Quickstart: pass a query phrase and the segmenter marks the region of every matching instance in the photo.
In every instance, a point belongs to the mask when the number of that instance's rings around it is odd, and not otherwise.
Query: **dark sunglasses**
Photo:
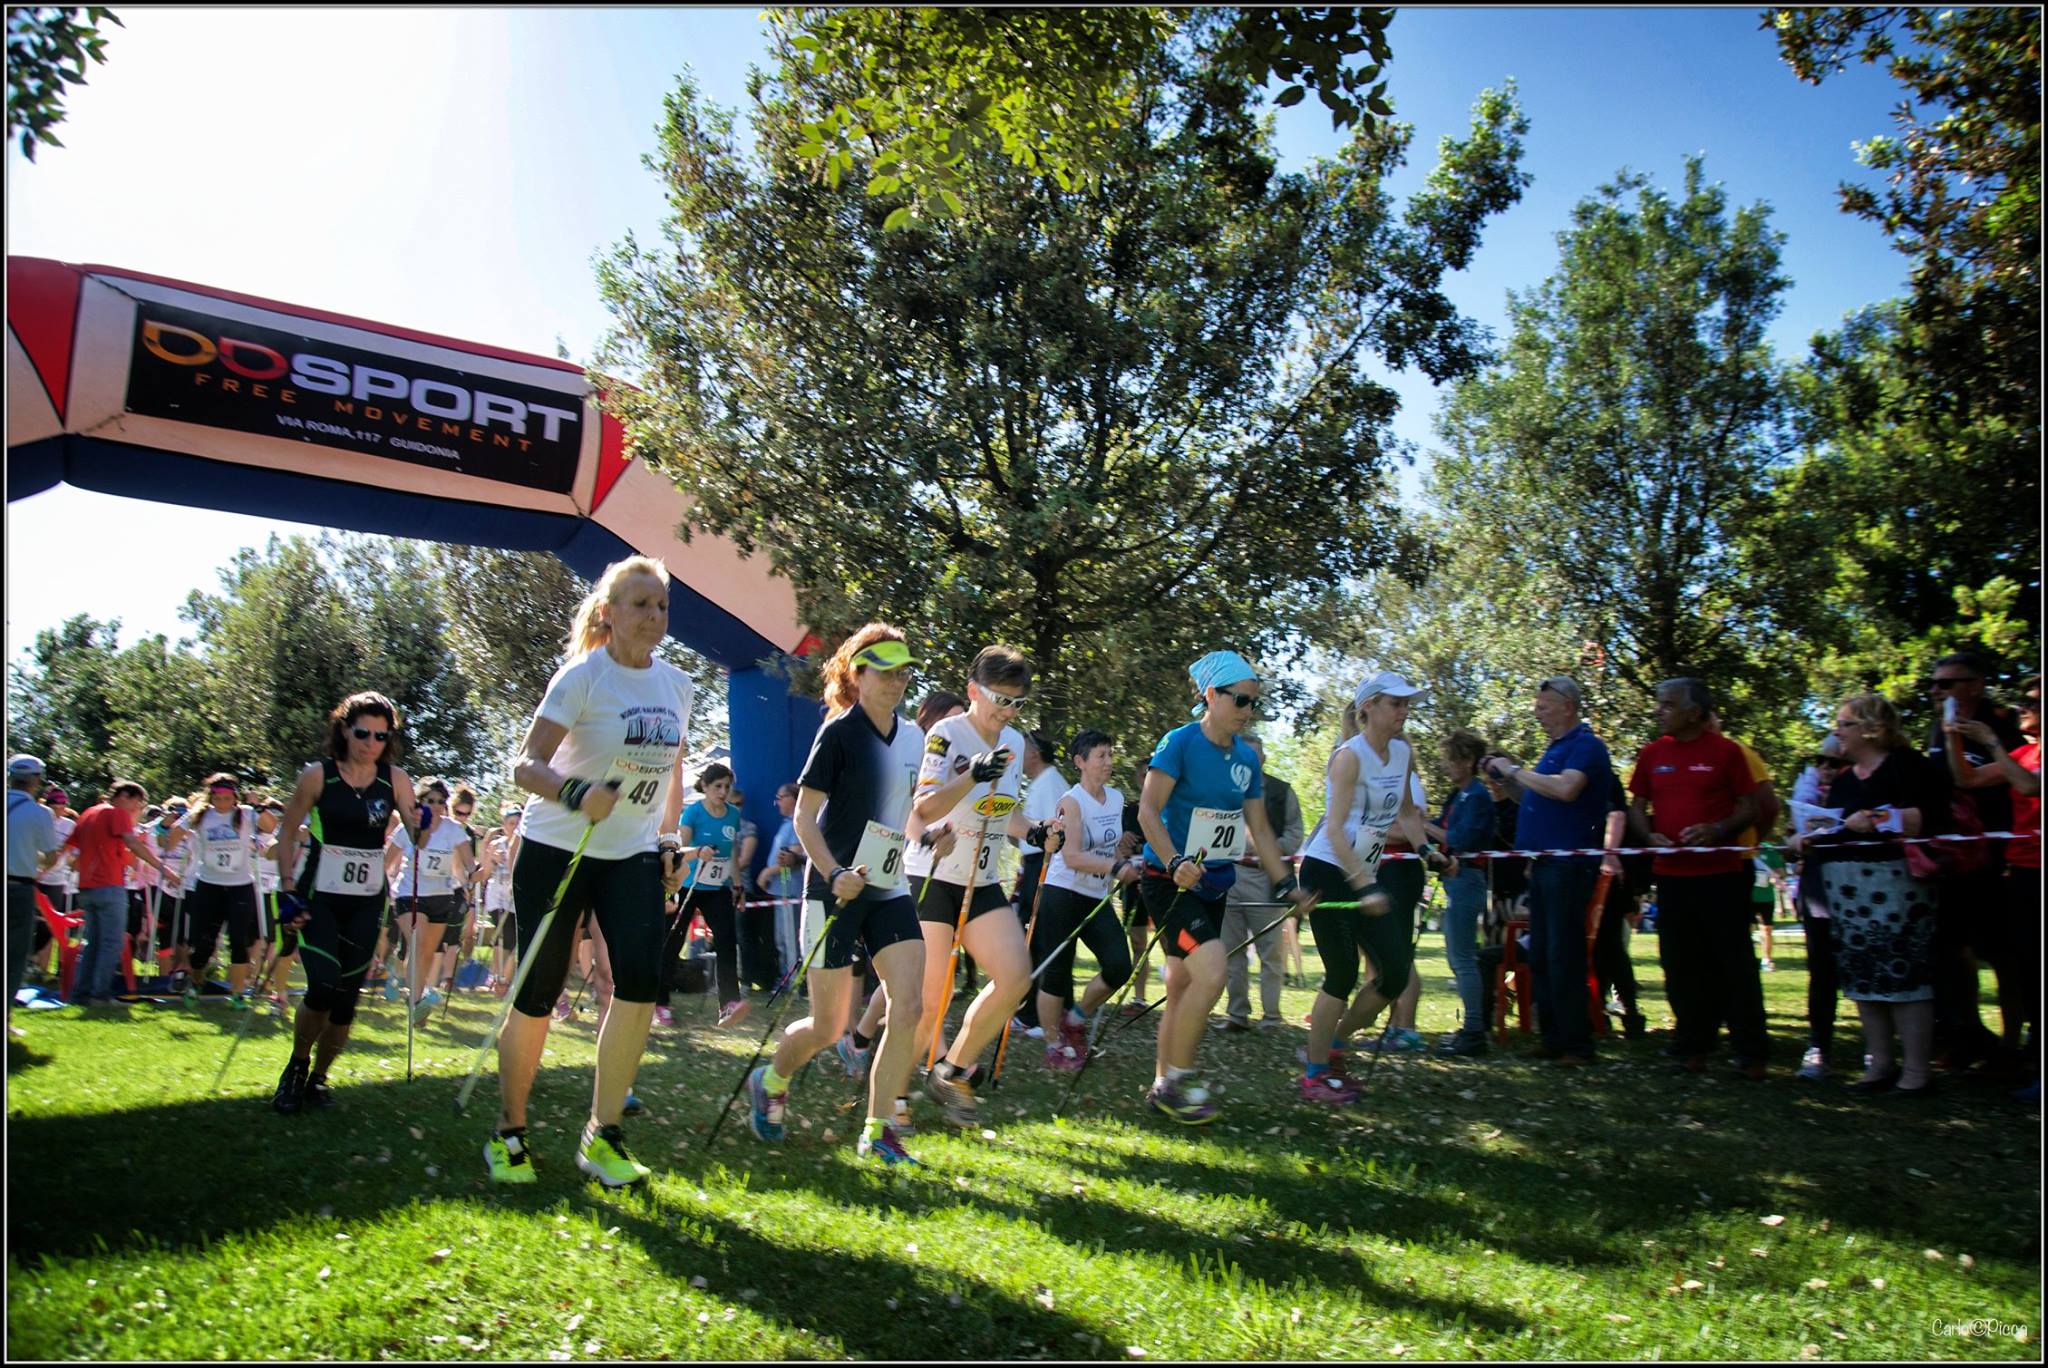
[[[1222,697],[1231,701],[1239,708],[1247,708],[1256,707],[1261,701],[1260,696],[1230,692],[1219,688],[1217,691]]]
[[[1930,688],[1934,690],[1947,690],[1958,684],[1966,682],[1979,682],[1980,677],[1964,677],[1952,679],[1935,679],[1930,682]]]
[[[385,730],[373,730],[360,726],[353,726],[351,729],[354,736],[361,740],[373,740],[381,742],[388,739],[389,732]]]

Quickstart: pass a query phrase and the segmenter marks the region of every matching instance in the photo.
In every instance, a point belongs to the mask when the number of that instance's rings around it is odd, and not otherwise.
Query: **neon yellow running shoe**
[[[494,1133],[483,1149],[489,1170],[490,1182],[506,1184],[531,1184],[537,1182],[537,1174],[524,1142],[524,1127],[509,1132]]]
[[[579,1149],[576,1162],[581,1171],[595,1178],[607,1189],[620,1189],[646,1181],[652,1171],[631,1158],[626,1149],[621,1129],[616,1125],[604,1126]]]

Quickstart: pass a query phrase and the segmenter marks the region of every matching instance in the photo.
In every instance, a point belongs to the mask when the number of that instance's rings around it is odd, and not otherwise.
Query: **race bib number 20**
[[[1196,807],[1191,814],[1187,839],[1188,853],[1198,855],[1204,862],[1235,861],[1242,857],[1246,848],[1245,816],[1242,809],[1227,810]]]

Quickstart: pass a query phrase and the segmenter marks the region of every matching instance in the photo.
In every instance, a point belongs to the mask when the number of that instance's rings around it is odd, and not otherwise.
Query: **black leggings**
[[[565,983],[576,930],[586,910],[594,915],[608,947],[616,1001],[651,1004],[655,1001],[665,911],[660,860],[653,850],[610,860],[584,856],[577,862],[557,909],[554,898],[572,859],[572,852],[528,839],[523,843],[513,871],[515,903],[532,914],[519,917],[519,953],[524,959],[552,907],[554,914],[514,1006],[521,1014],[538,1018],[550,1015]]]
[[[1375,917],[1359,909],[1316,906],[1309,912],[1313,936],[1324,965],[1323,994],[1348,1003],[1359,985],[1361,953],[1370,958],[1374,971],[1374,986],[1379,995],[1391,1002],[1405,989],[1413,966],[1414,899],[1406,888],[1390,889],[1375,883],[1362,893],[1353,889],[1339,867],[1311,856],[1303,860],[1299,876],[1302,887],[1318,894],[1322,903],[1355,902],[1376,891],[1386,893],[1392,906],[1388,912]]]
[[[354,1019],[361,987],[376,951],[385,901],[384,896],[355,896],[315,893],[309,905],[309,917],[297,933],[308,985],[303,1004],[309,1010],[327,1013],[332,1024],[349,1025]]]
[[[250,950],[258,935],[255,885],[225,885],[200,882],[184,897],[192,975],[200,978],[212,958],[223,922],[228,931],[232,964],[243,965],[250,963]]]
[[[1831,917],[1811,915],[1811,909],[1801,908],[1808,980],[1806,1016],[1809,1029],[1809,1044],[1818,1050],[1824,1063],[1830,1060],[1839,996],[1839,967]],[[1820,881],[1817,868],[1811,877],[1817,885]]]
[[[1638,986],[1626,941],[1626,920],[1633,913],[1634,899],[1625,878],[1611,880],[1593,950],[1593,969],[1603,994],[1611,991],[1620,1001],[1629,1017],[1638,1015]]]
[[[739,915],[734,908],[730,888],[725,886],[707,887],[684,891],[692,912],[701,914],[710,933],[715,957],[717,1000],[721,1006],[738,1000],[743,994],[738,967],[739,937]],[[673,938],[678,951],[687,932],[687,922],[682,922]],[[668,963],[669,949],[664,945],[664,966]]]
[[[1073,978],[1076,944],[1068,939],[1082,916],[1088,917],[1077,938],[1086,943],[1099,965],[1102,976],[1112,992],[1129,980],[1133,967],[1127,932],[1109,902],[1096,907],[1095,900],[1058,886],[1047,885],[1039,895],[1030,955],[1034,968],[1063,943],[1067,942],[1039,979],[1038,990],[1071,1005],[1075,999]]]

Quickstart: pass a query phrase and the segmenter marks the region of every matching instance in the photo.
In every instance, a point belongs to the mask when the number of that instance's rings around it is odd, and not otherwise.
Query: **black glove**
[[[1007,769],[1013,757],[1009,747],[999,747],[993,750],[974,757],[971,766],[971,776],[975,782],[987,782],[999,778]]]
[[[1050,831],[1050,822],[1040,822],[1029,827],[1025,835],[1025,842],[1042,850],[1047,844]]]

